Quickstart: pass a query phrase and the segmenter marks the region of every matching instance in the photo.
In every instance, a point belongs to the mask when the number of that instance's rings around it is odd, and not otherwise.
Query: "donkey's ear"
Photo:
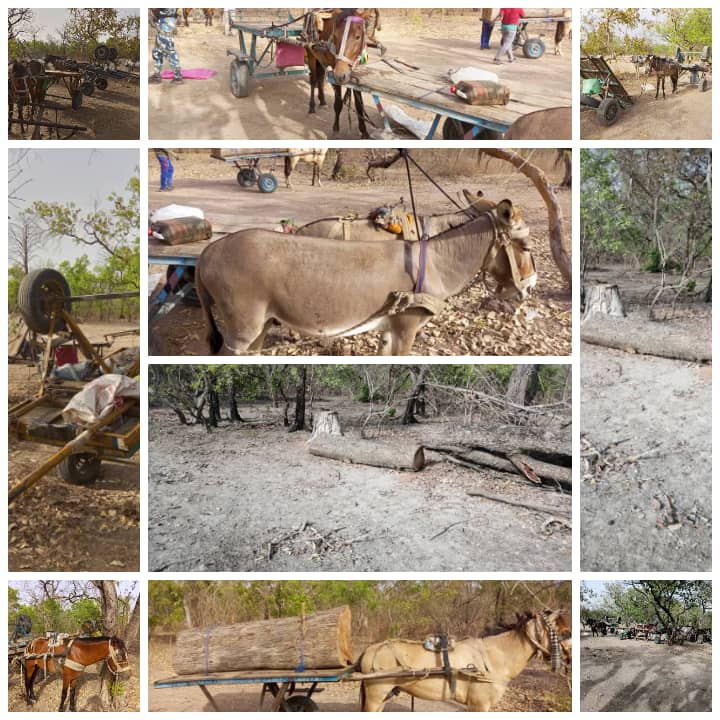
[[[512,201],[508,199],[505,199],[497,204],[497,217],[500,222],[508,226],[512,224],[514,214]]]

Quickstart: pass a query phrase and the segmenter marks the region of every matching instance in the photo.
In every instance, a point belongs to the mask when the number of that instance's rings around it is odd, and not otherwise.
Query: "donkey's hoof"
[[[314,107],[310,107],[308,111],[308,114],[316,114],[316,111]]]
[[[320,107],[327,107],[327,102],[324,100],[320,100],[319,103]]]

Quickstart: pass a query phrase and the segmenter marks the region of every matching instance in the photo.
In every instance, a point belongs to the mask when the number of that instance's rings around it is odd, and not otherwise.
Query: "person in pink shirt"
[[[501,9],[495,21],[501,19],[501,27],[502,35],[501,44],[494,60],[494,64],[500,64],[503,56],[507,54],[509,63],[514,61],[514,56],[512,50],[513,44],[520,19],[524,17],[524,9]]]

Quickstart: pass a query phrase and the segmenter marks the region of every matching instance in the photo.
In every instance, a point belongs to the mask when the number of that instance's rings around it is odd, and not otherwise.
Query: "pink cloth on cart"
[[[182,77],[185,79],[190,79],[201,80],[208,79],[217,74],[217,71],[210,69],[197,68],[199,69],[182,69]],[[174,77],[174,73],[170,70],[166,70],[162,72],[162,79],[171,79]]]

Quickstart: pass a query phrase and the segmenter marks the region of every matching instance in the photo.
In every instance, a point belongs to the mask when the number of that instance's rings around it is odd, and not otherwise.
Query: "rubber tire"
[[[118,51],[116,47],[111,47],[109,48],[109,52],[108,59],[112,62],[114,62],[118,57]]]
[[[92,96],[95,90],[95,86],[94,82],[90,81],[86,81],[82,83],[81,88],[80,88],[84,96]]]
[[[108,60],[110,56],[110,49],[107,45],[103,44],[99,44],[94,51],[94,55],[95,59],[102,61]]]
[[[246,188],[253,187],[258,182],[259,178],[258,172],[253,168],[243,168],[238,171],[237,178],[237,183]]]
[[[102,91],[106,90],[108,86],[108,81],[105,77],[100,77],[95,79],[95,87]]]
[[[464,123],[453,118],[447,117],[444,122],[442,129],[442,135],[444,140],[464,140],[464,135],[473,127],[468,123]]]
[[[317,704],[310,698],[304,695],[294,695],[286,699],[285,704],[291,709],[288,711],[303,712],[315,712],[319,711]],[[288,710],[281,706],[280,711],[284,712]]]
[[[593,95],[585,94],[581,94],[580,102],[581,106],[587,107],[595,109],[600,106],[601,100]]]
[[[263,173],[259,175],[257,182],[258,187],[261,193],[269,194],[275,191],[279,185],[277,179],[272,173]]]
[[[248,96],[249,92],[249,68],[248,64],[237,59],[233,59],[230,68],[230,85],[232,94],[237,98],[244,98]]]
[[[45,334],[49,332],[50,324],[50,316],[45,307],[45,301],[47,297],[69,297],[71,293],[69,285],[63,275],[56,270],[48,268],[33,271],[27,274],[20,283],[17,300],[18,307],[28,328],[37,333]],[[56,318],[55,329],[57,331],[66,329],[66,323],[60,318]],[[69,312],[71,308],[71,303],[65,300],[64,309]]]
[[[82,88],[79,88],[73,92],[72,96],[71,105],[73,110],[78,111],[82,106],[83,96],[83,92]]]
[[[605,98],[598,107],[596,111],[596,116],[600,124],[608,127],[613,125],[619,118],[621,108],[619,102],[614,98]]]
[[[77,485],[88,485],[94,483],[99,476],[102,461],[98,455],[91,453],[74,453],[59,463],[58,468],[59,473],[64,480],[70,484]]]
[[[539,38],[531,38],[526,41],[523,46],[523,53],[526,58],[531,59],[539,59],[546,51],[545,43]]]

